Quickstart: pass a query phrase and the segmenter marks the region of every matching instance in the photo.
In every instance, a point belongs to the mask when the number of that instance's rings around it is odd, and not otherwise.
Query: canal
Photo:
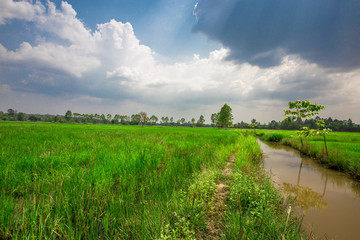
[[[319,239],[360,239],[360,183],[352,179],[346,174],[325,168],[312,159],[301,154],[296,149],[275,143],[263,142],[259,140],[259,143],[265,156],[264,161],[264,166],[270,174],[277,187],[283,190],[284,194],[296,196],[298,206],[304,215],[302,227],[309,233],[311,230]]]

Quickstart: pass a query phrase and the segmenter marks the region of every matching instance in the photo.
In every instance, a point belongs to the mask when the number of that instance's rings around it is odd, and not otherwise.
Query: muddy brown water
[[[270,173],[275,184],[282,189],[286,194],[297,195],[298,204],[304,215],[302,227],[308,232],[313,231],[316,236],[321,239],[360,239],[360,183],[352,179],[346,174],[325,168],[312,159],[301,154],[293,148],[274,143],[263,142],[258,140],[265,156],[264,161],[264,166]]]

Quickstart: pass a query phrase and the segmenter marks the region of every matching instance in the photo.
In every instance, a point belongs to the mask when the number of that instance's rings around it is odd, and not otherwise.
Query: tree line
[[[360,132],[360,125],[354,123],[350,118],[347,120],[341,120],[329,118],[322,118],[318,117],[304,120],[300,118],[295,119],[292,121],[277,121],[273,120],[268,123],[261,123],[254,119],[253,118],[249,124],[243,121],[237,123],[233,123],[232,109],[229,105],[225,104],[218,113],[213,113],[210,118],[210,124],[206,124],[204,116],[200,115],[197,119],[193,118],[186,120],[184,117],[177,119],[173,117],[164,116],[160,117],[142,112],[130,115],[125,115],[117,114],[113,116],[110,114],[90,114],[72,113],[70,109],[63,115],[39,114],[29,114],[17,111],[13,109],[8,109],[7,112],[0,111],[0,120],[7,121],[27,121],[38,122],[76,123],[109,124],[129,125],[172,126],[199,127],[237,128],[246,129],[268,129],[291,130],[297,130],[303,127],[307,127],[311,129],[317,128],[317,122],[320,120],[324,121],[327,127],[335,131],[341,131]]]
[[[253,127],[249,126],[253,123],[257,124],[256,125],[255,129],[268,129],[289,130],[297,130],[303,127],[307,127],[311,129],[315,129],[318,127],[317,123],[321,120],[325,122],[326,126],[334,131],[358,132],[360,132],[360,125],[355,123],[349,118],[348,120],[344,120],[332,119],[331,117],[325,118],[320,118],[318,116],[312,119],[298,119],[294,121],[278,121],[272,120],[271,122],[262,124],[256,121],[256,119],[252,119],[250,123],[246,123],[242,121],[235,126],[239,128],[249,129]]]

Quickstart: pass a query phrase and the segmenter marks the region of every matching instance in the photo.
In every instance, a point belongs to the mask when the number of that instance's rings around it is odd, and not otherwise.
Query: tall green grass
[[[190,185],[194,174],[204,168],[222,166],[232,151],[238,137],[236,133],[203,129],[177,128],[152,128],[88,125],[0,123],[0,146],[1,150],[0,167],[0,238],[20,238],[27,236],[34,238],[54,238],[61,237],[70,239],[97,238],[125,238],[148,239],[159,235],[163,225],[175,210],[172,202],[175,194],[180,190]]]
[[[207,239],[209,235],[208,223],[209,213],[213,212],[212,202],[216,193],[215,188],[217,182],[222,179],[219,169],[223,168],[232,152],[237,151],[236,166],[240,169],[249,168],[249,163],[258,161],[261,155],[259,147],[252,136],[245,136],[236,132],[215,129],[191,128],[139,127],[130,126],[90,125],[30,123],[8,123],[0,122],[0,239],[21,239],[25,238],[40,239],[177,239]],[[223,235],[219,238],[230,239],[237,234],[238,228],[255,229],[244,220],[235,228],[228,227],[237,224],[238,215],[231,221],[231,213],[239,211],[229,199],[230,206],[227,212]],[[245,189],[237,176],[226,180],[237,192],[236,187]],[[259,235],[280,237],[279,233],[290,235],[273,229],[274,235]],[[249,213],[244,206],[241,210],[241,219]],[[278,200],[271,204],[279,204],[279,210],[282,205]],[[283,228],[281,224],[272,228]],[[258,227],[259,231],[267,230]],[[261,187],[261,181],[257,185]]]
[[[296,135],[296,131],[272,130],[258,130],[257,133],[262,140],[280,142],[283,144],[291,146],[312,157],[318,159],[329,167],[341,171],[349,173],[355,178],[360,179],[360,133],[332,132],[326,135],[326,141],[329,153],[327,156],[325,151],[323,137],[310,137],[304,139],[304,146],[302,147],[298,138]]]

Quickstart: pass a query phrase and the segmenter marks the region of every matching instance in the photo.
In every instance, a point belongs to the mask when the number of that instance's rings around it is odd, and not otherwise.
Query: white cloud
[[[21,1],[17,2],[10,0],[1,0],[0,3],[0,25],[5,24],[7,19],[21,19],[29,21],[33,20],[37,15],[42,13],[43,11],[44,13],[44,7],[41,3],[37,1],[34,5],[29,2],[25,1]]]
[[[71,47],[66,47],[59,45],[51,43],[44,43],[37,46],[33,47],[27,42],[23,42],[20,46],[16,51],[7,51],[0,43],[0,62],[14,63],[19,64],[24,64],[28,67],[32,67],[44,69],[53,69],[60,70],[77,77],[82,77],[83,73],[99,66],[100,66],[100,61],[94,57],[90,57],[83,53],[76,50]]]

